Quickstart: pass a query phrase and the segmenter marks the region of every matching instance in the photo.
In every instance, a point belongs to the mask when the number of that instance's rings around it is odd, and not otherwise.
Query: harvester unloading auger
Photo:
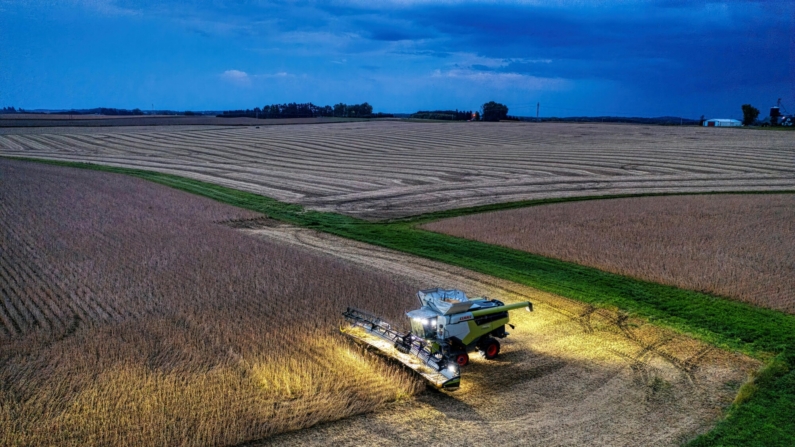
[[[404,333],[397,331],[379,317],[357,309],[349,308],[342,314],[351,326],[341,329],[343,333],[362,343],[373,347],[417,372],[436,388],[455,391],[460,385],[460,367],[469,363],[469,353],[478,350],[485,359],[493,359],[499,354],[500,344],[498,340],[508,336],[504,325],[514,326],[509,323],[508,311],[524,307],[532,312],[534,306],[528,301],[507,305],[497,300],[484,298],[468,299],[461,290],[445,290],[437,288],[417,292],[422,307],[406,313],[411,323],[411,331]]]

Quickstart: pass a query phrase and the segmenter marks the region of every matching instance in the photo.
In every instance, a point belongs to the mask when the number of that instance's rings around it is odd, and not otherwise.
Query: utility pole
[[[539,121],[539,116],[540,106],[540,102],[538,102],[537,105],[537,121]]]

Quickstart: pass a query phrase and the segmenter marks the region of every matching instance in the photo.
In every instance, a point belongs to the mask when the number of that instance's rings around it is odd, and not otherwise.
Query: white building
[[[738,127],[742,126],[741,121],[733,119],[711,119],[705,121],[703,125],[705,127]]]

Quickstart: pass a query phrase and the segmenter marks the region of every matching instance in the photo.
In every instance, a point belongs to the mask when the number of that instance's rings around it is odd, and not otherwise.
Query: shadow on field
[[[462,269],[319,233],[284,226],[242,230],[250,234],[295,244],[433,286],[460,288],[472,296],[497,297],[506,302],[533,301],[535,312],[511,312],[511,318],[516,327],[503,342],[499,358],[489,362],[473,352],[470,364],[462,368],[462,388],[452,393],[429,390],[407,400],[390,403],[375,412],[276,436],[251,445],[311,444],[358,445],[433,445],[459,443],[485,445],[676,445],[709,430],[758,363],[740,355],[716,349],[701,342],[652,325],[621,312],[596,307]]]

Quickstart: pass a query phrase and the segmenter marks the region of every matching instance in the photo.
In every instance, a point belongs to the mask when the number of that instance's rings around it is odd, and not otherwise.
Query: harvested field
[[[739,299],[749,303],[795,314],[795,194],[762,195],[715,195],[629,198],[553,204],[450,218],[422,225],[424,229],[531,252],[642,279]]]
[[[256,193],[317,210],[330,211],[371,219],[393,218],[439,210],[520,200],[605,194],[737,191],[795,190],[795,160],[792,149],[795,139],[790,132],[767,132],[742,129],[595,124],[471,123],[416,123],[391,121],[308,125],[210,129],[184,129],[172,125],[147,132],[118,132],[95,128],[93,133],[56,131],[31,133],[23,129],[3,129],[0,133],[0,155],[82,161],[171,173]]]
[[[0,129],[9,127],[14,128],[49,128],[65,126],[80,128],[105,127],[150,126],[251,126],[330,123],[351,121],[350,119],[321,117],[317,118],[267,119],[260,119],[243,117],[231,118],[223,118],[215,116],[154,115],[134,116],[48,114],[0,114]]]
[[[232,444],[372,410],[387,401],[408,397],[423,387],[416,378],[352,346],[335,333],[341,308],[352,303],[398,317],[419,283],[395,280],[388,274],[370,272],[332,257],[270,241],[254,239],[215,222],[257,215],[147,182],[118,175],[0,160],[0,297],[0,445],[207,445]]]
[[[33,127],[0,127],[0,135],[4,135],[8,134],[15,135],[95,135],[100,129],[103,135],[118,133],[127,134],[141,133],[146,134],[154,132],[168,132],[170,128],[182,132],[209,131],[226,129],[227,130],[240,128],[240,126],[228,125],[182,125],[175,127],[152,124],[140,124],[142,125],[112,126],[97,127],[95,126],[74,126],[64,125],[55,127],[51,126]]]
[[[463,369],[462,389],[451,394],[428,392],[369,414],[275,437],[257,445],[427,445],[452,444],[509,445],[678,445],[709,429],[710,422],[719,417],[720,409],[732,399],[732,391],[754,362],[617,313],[458,268],[291,226],[274,224],[242,231],[270,240],[275,239],[336,255],[351,262],[427,284],[461,288],[469,292],[511,301],[531,300],[535,305],[535,312],[516,311],[511,314],[516,327],[505,341],[499,360],[489,362],[475,355],[471,364]]]
[[[2,234],[1,282],[5,332],[0,337],[0,443],[5,444],[198,445],[242,442],[374,409],[374,413],[270,438],[267,443],[403,444],[465,442],[553,445],[676,445],[710,428],[757,362],[611,312],[463,270],[366,245],[277,224],[247,212],[124,176],[0,160],[0,222],[11,231]],[[433,285],[454,287],[511,301],[528,298],[536,304],[536,313],[515,312],[517,327],[494,363],[477,359],[465,371],[463,388],[455,394],[420,393],[413,377],[337,338],[338,311],[349,304],[369,309],[397,322],[415,303],[414,290]]]
[[[25,121],[36,120],[40,121],[87,120],[104,120],[127,119],[136,118],[140,119],[149,118],[179,118],[179,116],[171,115],[110,115],[88,114],[51,113],[0,113],[0,120],[9,121]]]

